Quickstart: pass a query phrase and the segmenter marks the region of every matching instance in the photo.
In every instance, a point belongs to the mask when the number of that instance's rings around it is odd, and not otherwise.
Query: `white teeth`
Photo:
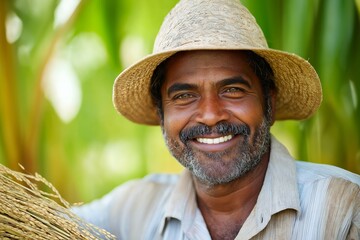
[[[210,144],[215,144],[222,143],[228,141],[234,137],[231,135],[227,135],[227,136],[216,138],[197,138],[196,140],[201,143]]]

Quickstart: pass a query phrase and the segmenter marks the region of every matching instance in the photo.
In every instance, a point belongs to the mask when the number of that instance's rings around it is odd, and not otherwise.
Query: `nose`
[[[230,118],[230,114],[228,110],[226,109],[224,105],[218,97],[208,97],[206,98],[202,98],[199,103],[195,120],[199,123],[205,124],[205,125],[209,126],[213,126],[222,121],[228,120]]]

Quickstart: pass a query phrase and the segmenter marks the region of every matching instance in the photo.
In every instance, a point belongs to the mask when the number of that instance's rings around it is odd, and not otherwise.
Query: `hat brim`
[[[320,105],[322,100],[322,92],[320,80],[315,70],[309,62],[302,58],[296,55],[281,51],[267,48],[225,49],[218,48],[213,50],[249,50],[253,51],[266,60],[270,65],[274,73],[274,79],[277,90],[275,117],[276,120],[288,120],[286,119],[301,120],[306,119],[313,115]],[[113,102],[115,107],[118,112],[133,122],[148,125],[160,125],[160,120],[150,94],[150,83],[154,71],[159,64],[177,52],[181,51],[198,50],[202,49],[181,49],[179,50],[167,51],[149,55],[123,71],[115,80],[113,91]],[[210,50],[205,47],[203,50]]]

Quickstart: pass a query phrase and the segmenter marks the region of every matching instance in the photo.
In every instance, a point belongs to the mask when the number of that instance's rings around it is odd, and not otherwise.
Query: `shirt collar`
[[[271,141],[271,146],[270,159],[263,186],[260,192],[256,205],[244,225],[251,224],[265,227],[272,215],[286,209],[293,209],[300,213],[300,203],[297,183],[295,162],[286,149],[273,135]],[[163,233],[166,227],[167,221],[173,218],[181,221],[185,229],[192,224],[193,217],[197,208],[195,193],[191,173],[185,169],[181,175],[178,182],[170,195],[165,207],[165,213],[159,230]],[[241,228],[246,230],[246,227]]]
[[[287,150],[274,136],[272,136],[271,143],[270,159],[263,186],[258,198],[258,202],[260,206],[266,206],[267,211],[271,215],[285,209],[293,209],[300,212],[300,201],[297,183],[296,163]],[[270,198],[272,202],[269,202]]]
[[[300,200],[297,182],[296,164],[294,160],[290,155],[286,148],[272,135],[271,142],[271,147],[270,158],[267,171],[265,177],[263,186],[259,194],[256,205],[248,217],[240,231],[237,239],[249,238],[259,232],[266,227],[271,218],[271,216],[281,211],[288,209],[294,210],[294,217],[296,213],[300,213]]]
[[[186,168],[181,174],[179,179],[177,183],[174,187],[165,206],[165,211],[159,231],[163,233],[167,225],[167,222],[172,219],[176,219],[182,222],[183,226],[182,227],[186,229],[191,226],[197,207],[195,192],[195,189],[193,185],[192,176],[190,172]]]

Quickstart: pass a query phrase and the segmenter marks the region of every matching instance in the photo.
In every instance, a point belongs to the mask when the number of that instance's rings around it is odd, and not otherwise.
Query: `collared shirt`
[[[360,176],[336,167],[311,163],[296,161],[291,157],[284,146],[272,136],[270,159],[264,182],[255,206],[241,228],[236,238],[240,240],[247,239],[304,239],[308,240],[335,239],[360,239]],[[113,233],[120,239],[148,240],[163,239],[173,240],[180,239],[202,240],[211,239],[204,220],[197,206],[196,197],[191,175],[186,169],[181,175],[160,174],[148,176],[140,180],[134,180],[120,186],[101,199],[73,209],[75,213],[88,221]]]

